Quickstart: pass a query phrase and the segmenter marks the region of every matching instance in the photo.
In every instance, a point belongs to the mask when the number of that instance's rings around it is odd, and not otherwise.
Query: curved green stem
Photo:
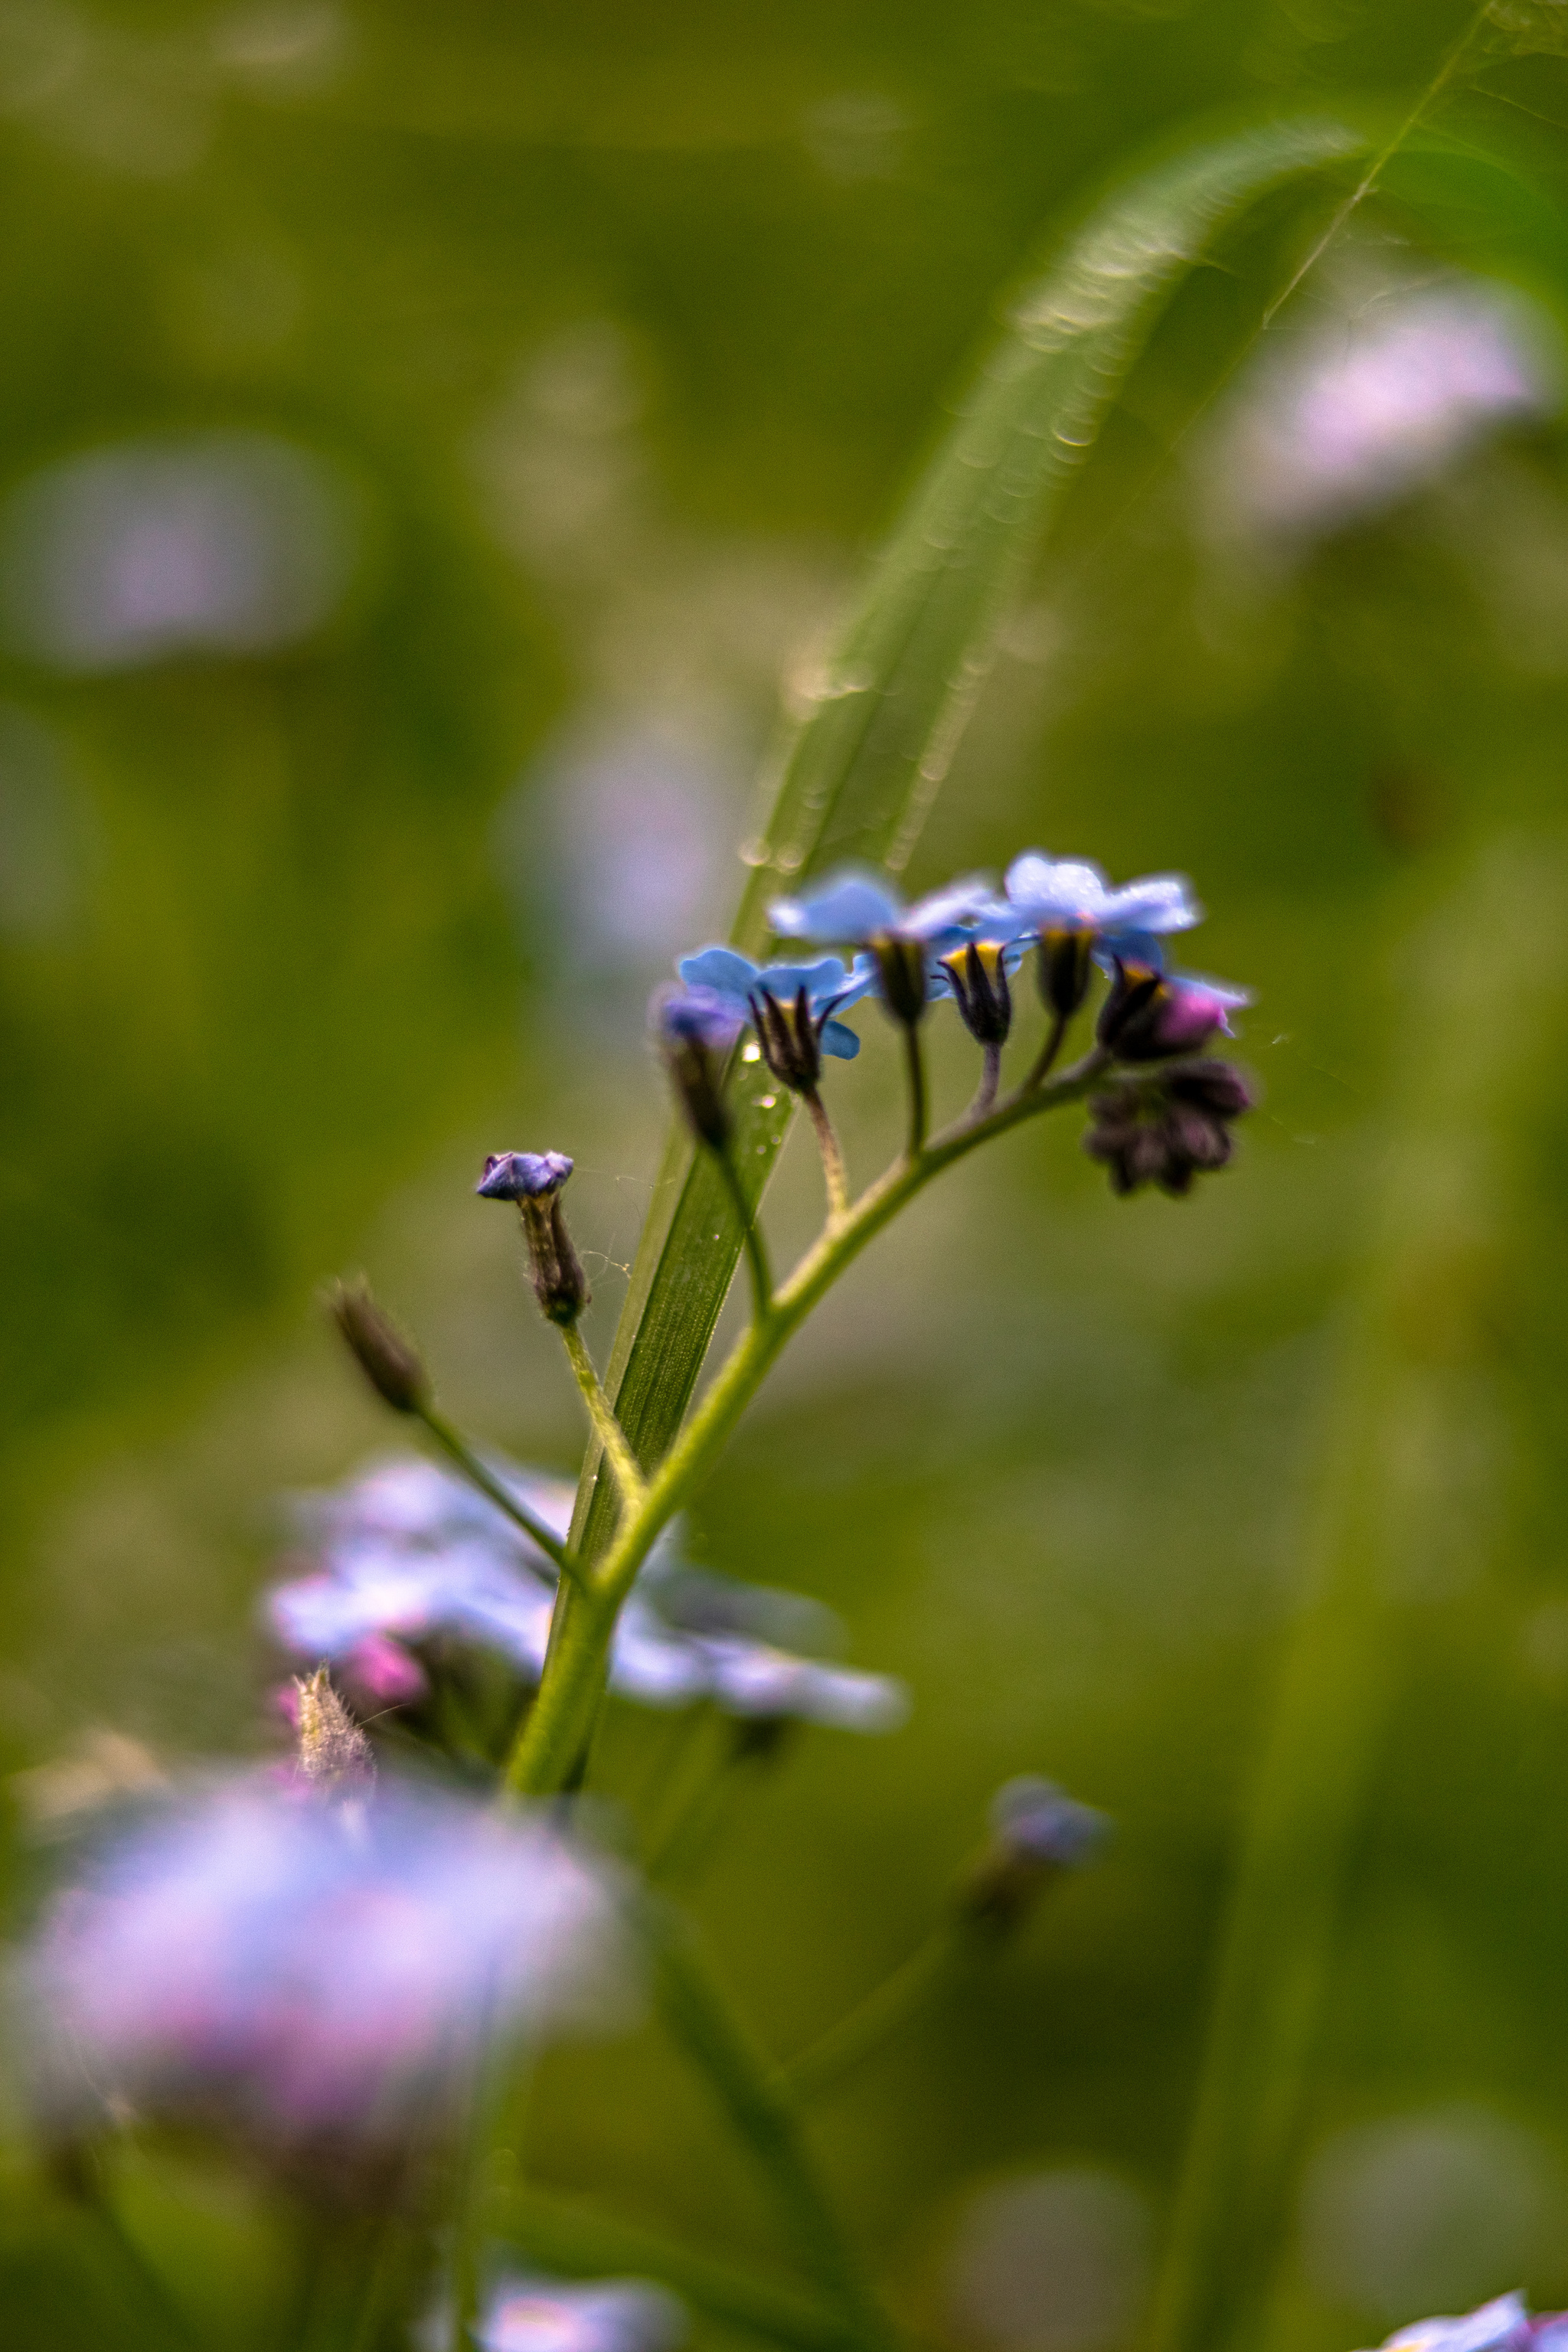
[[[1069,1019],[1068,1015],[1057,1013],[1052,1015],[1051,1022],[1038,1056],[1023,1083],[1022,1091],[1028,1091],[1041,1084],[1054,1066],[1065,1039]]]
[[[675,2038],[707,2075],[738,2132],[747,2140],[773,2183],[805,2263],[842,2312],[861,2347],[887,2347],[893,2342],[892,2330],[839,2224],[808,2151],[797,2109],[777,2070],[754,2041],[711,1969],[690,1925],[665,1901],[648,1903],[646,1915],[655,1945],[657,1992],[661,2013]]]
[[[623,1516],[631,1514],[645,1501],[646,1483],[605,1391],[576,1323],[558,1327],[577,1383],[587,1405],[594,1430],[611,1464],[620,1492]]]
[[[955,1921],[945,1921],[937,1927],[880,1985],[823,2037],[780,2067],[780,2075],[797,2097],[809,2099],[834,2086],[847,2074],[905,2027],[917,2015],[958,1955],[961,1937]]]
[[[914,1158],[900,1159],[860,1197],[841,1224],[827,1228],[774,1296],[770,1317],[748,1326],[649,1481],[637,1508],[626,1511],[605,1555],[574,1588],[563,1588],[544,1676],[506,1766],[502,1786],[511,1795],[552,1793],[576,1770],[591,1733],[616,1617],[658,1533],[702,1480],[784,1343],[862,1250],[927,1183],[984,1143],[1046,1110],[1079,1098],[1096,1084],[1110,1058],[1098,1048],[1045,1087],[1015,1094],[983,1119],[965,1118],[931,1139]]]
[[[761,1230],[758,1209],[748,1202],[728,1145],[719,1148],[716,1153],[733,1210],[741,1224],[747,1256],[754,1316],[759,1322],[766,1321],[772,1311],[773,1282],[764,1237]]]
[[[521,1528],[564,1573],[575,1573],[574,1564],[566,1543],[527,1506],[515,1497],[433,1406],[424,1403],[416,1408],[426,1428],[466,1477]]]

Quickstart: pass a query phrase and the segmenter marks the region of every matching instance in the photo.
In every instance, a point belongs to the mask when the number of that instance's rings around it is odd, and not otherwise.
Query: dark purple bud
[[[897,931],[884,930],[868,940],[869,949],[877,967],[879,993],[886,1009],[900,1024],[912,1029],[926,1013],[929,992],[926,942]]]
[[[363,1278],[352,1284],[338,1283],[330,1297],[330,1308],[343,1338],[374,1389],[391,1408],[405,1413],[419,1413],[428,1400],[430,1381],[417,1351],[377,1306]]]
[[[1113,987],[1102,1009],[1098,1026],[1099,1042],[1123,1062],[1154,1061],[1195,1051],[1218,1031],[1228,1031],[1229,1011],[1249,1001],[1247,992],[1210,982],[1164,974],[1146,964],[1116,959]]]
[[[1002,1045],[1009,1035],[1013,1009],[1003,945],[990,941],[970,941],[940,959],[943,969],[949,976],[960,1013],[973,1036],[984,1045]]]
[[[749,1000],[762,1055],[769,1070],[781,1083],[797,1093],[815,1093],[821,1069],[820,1035],[822,1022],[812,1013],[807,989],[801,987],[792,1003],[783,1002],[765,990],[755,991]]]
[[[1164,1090],[1173,1100],[1194,1105],[1222,1118],[1234,1118],[1255,1108],[1258,1097],[1255,1086],[1235,1066],[1219,1059],[1204,1059],[1169,1072],[1163,1079]]]
[[[1040,936],[1037,971],[1041,995],[1047,1007],[1063,1020],[1070,1019],[1083,1004],[1093,972],[1092,952],[1097,936],[1091,926],[1072,926],[1045,929]]]
[[[544,1198],[559,1192],[573,1172],[574,1161],[568,1156],[556,1152],[537,1153],[511,1151],[489,1156],[486,1161],[484,1175],[475,1190],[480,1197],[516,1202]]]

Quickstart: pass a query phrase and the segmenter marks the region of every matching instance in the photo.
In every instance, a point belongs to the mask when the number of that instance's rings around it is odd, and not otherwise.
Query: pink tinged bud
[[[363,1717],[385,1709],[416,1705],[426,1696],[430,1685],[424,1667],[400,1643],[382,1634],[371,1634],[353,1647],[342,1660],[337,1672]]]
[[[1232,1000],[1200,983],[1179,982],[1172,983],[1160,1007],[1153,1032],[1163,1053],[1180,1054],[1194,1050],[1219,1030],[1230,1034],[1227,1015]]]

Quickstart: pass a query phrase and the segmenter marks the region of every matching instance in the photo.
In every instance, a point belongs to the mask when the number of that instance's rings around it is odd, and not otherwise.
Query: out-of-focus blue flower
[[[1380,2352],[1524,2352],[1562,2326],[1563,2315],[1545,2315],[1531,2322],[1522,2295],[1516,2292],[1499,2296],[1461,2317],[1433,2316],[1403,2328],[1387,2337]]]
[[[991,1809],[992,1829],[997,1843],[1016,1857],[1035,1864],[1073,1867],[1093,1858],[1111,1833],[1107,1815],[1070,1798],[1050,1780],[1030,1774],[1009,1780],[994,1794]]]
[[[446,2097],[490,2038],[617,2022],[625,2017],[627,1979],[620,1893],[611,1870],[542,1821],[496,1811],[436,1790],[384,1785],[374,1800],[346,1807],[248,1776],[194,1792],[123,1833],[46,1918],[25,1959],[25,1985],[38,2029],[40,2100],[58,2126],[79,2128],[107,2105],[161,2120],[217,2127],[282,2160],[388,2153],[442,2120]]]
[[[804,965],[775,962],[759,966],[735,950],[722,946],[709,946],[679,961],[677,971],[689,990],[721,1005],[732,1024],[731,1035],[752,1020],[752,998],[764,992],[782,1003],[793,1004],[804,988],[812,1017],[821,1023],[820,1050],[844,1059],[855,1058],[861,1043],[854,1031],[830,1015],[861,1000],[875,984],[875,972],[868,961],[859,960],[849,969],[835,955]]]
[[[511,1151],[490,1155],[476,1192],[482,1197],[515,1201],[545,1198],[560,1191],[573,1172],[574,1163],[569,1156],[556,1152]]]
[[[652,2283],[631,2278],[569,2284],[536,2274],[506,2278],[489,2298],[472,2334],[481,2352],[668,2352],[686,2336],[688,2324],[684,2306],[672,2295]],[[448,2335],[432,2332],[432,2346],[445,2347]]]
[[[496,1507],[458,1475],[423,1461],[393,1456],[332,1494],[306,1502],[303,1530],[312,1570],[273,1587],[266,1605],[271,1629],[285,1649],[302,1662],[330,1661],[356,1699],[397,1705],[389,1649],[421,1672],[412,1652],[443,1635],[498,1653],[529,1681],[542,1672],[557,1579],[555,1567]],[[675,1708],[705,1700],[738,1717],[785,1716],[866,1733],[894,1728],[908,1714],[907,1695],[897,1681],[800,1654],[795,1645],[827,1646],[838,1630],[833,1613],[799,1598],[690,1568],[680,1559],[678,1522],[657,1543],[618,1621],[611,1654],[610,1689],[641,1705]],[[492,1459],[491,1472],[563,1538],[570,1525],[574,1490],[563,1484]]]
[[[767,913],[776,936],[827,946],[865,948],[884,933],[921,940],[938,951],[952,949],[968,936],[992,936],[981,927],[994,903],[990,880],[982,875],[964,877],[910,903],[884,877],[870,869],[844,868],[801,896],[773,900]]]
[[[723,992],[710,985],[689,984],[679,991],[668,986],[656,992],[650,1004],[650,1018],[656,1035],[663,1045],[692,1047],[706,1053],[726,1053],[750,1017],[749,1009],[734,1001],[732,992]],[[688,980],[684,963],[695,964],[701,959],[692,956],[679,967],[683,982]],[[725,953],[729,951],[710,950],[705,954]]]
[[[1202,919],[1203,910],[1192,896],[1189,883],[1180,875],[1150,876],[1116,888],[1110,885],[1100,866],[1086,861],[1054,859],[1040,851],[1027,851],[1012,862],[1005,878],[1005,898],[990,901],[985,916],[992,925],[1013,920],[1016,938],[1039,937],[1057,929],[1090,931],[1110,949],[1138,935],[1163,934],[1193,927]]]

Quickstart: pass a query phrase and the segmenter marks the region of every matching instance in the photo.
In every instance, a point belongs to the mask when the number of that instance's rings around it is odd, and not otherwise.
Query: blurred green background
[[[340,1476],[389,1440],[321,1329],[324,1279],[353,1264],[419,1333],[457,1417],[523,1459],[570,1470],[576,1402],[531,1313],[511,1223],[471,1198],[480,1156],[500,1147],[565,1149],[605,1350],[666,1112],[641,1003],[673,953],[724,933],[781,682],[816,645],[1041,234],[1142,146],[1205,111],[1330,103],[1342,92],[1401,113],[1469,18],[1432,0],[0,7],[0,1755],[16,1927],[56,1863],[47,1824],[128,1769],[131,1740],[167,1766],[271,1740],[257,1619],[277,1496]],[[831,1601],[854,1657],[907,1678],[909,1727],[884,1741],[817,1733],[738,1807],[698,1897],[763,2033],[781,2051],[827,2025],[922,1933],[1001,1779],[1042,1769],[1118,1818],[1113,1853],[823,2113],[821,2146],[900,2311],[952,2352],[1119,2352],[1135,2340],[1193,2093],[1225,1882],[1293,1604],[1320,1548],[1318,1496],[1350,1470],[1379,1529],[1382,1692],[1284,2267],[1281,2340],[1341,2352],[1426,2310],[1523,2285],[1568,2302],[1568,457],[1548,321],[1568,305],[1568,60],[1551,53],[1551,9],[1500,11],[1436,117],[1460,144],[1508,159],[1542,194],[1508,250],[1459,187],[1441,250],[1400,209],[1399,177],[1334,240],[1262,358],[1226,376],[1327,196],[1269,206],[1181,292],[1077,490],[910,872],[918,884],[1040,845],[1110,868],[1188,870],[1212,912],[1196,961],[1258,992],[1244,1056],[1267,1090],[1237,1171],[1189,1201],[1111,1200],[1069,1125],[1023,1132],[929,1196],[849,1279],[779,1371],[695,1517],[703,1557]],[[1542,384],[1448,464],[1375,507],[1291,530],[1215,528],[1247,497],[1246,403],[1279,355],[1453,268],[1509,275],[1533,303]],[[745,2162],[653,2037],[551,2061],[526,2159],[540,2177],[695,2241],[767,2256],[774,2242]],[[0,2305],[5,2343],[64,2348],[142,2340],[97,2253],[30,2168],[20,2110],[9,2112]],[[246,2190],[148,2162],[127,2192],[216,2342],[268,2336],[271,2241]],[[874,1013],[833,1097],[863,1175],[892,1146],[898,1073]],[[610,1725],[606,1784],[653,1770],[667,1727],[622,1714]],[[780,1242],[805,1236],[816,1174],[797,1137],[769,1209]],[[973,1082],[952,1035],[940,1083],[955,1103]]]

